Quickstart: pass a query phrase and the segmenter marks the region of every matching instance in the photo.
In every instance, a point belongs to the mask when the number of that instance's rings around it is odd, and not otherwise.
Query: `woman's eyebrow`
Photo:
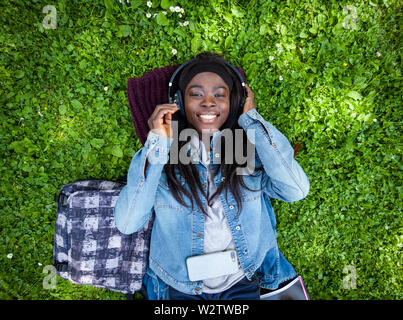
[[[192,85],[192,86],[188,88],[190,89],[195,88],[199,88],[203,89],[204,87],[200,85]],[[222,86],[216,86],[212,88],[215,90],[220,88],[227,89],[226,87]]]

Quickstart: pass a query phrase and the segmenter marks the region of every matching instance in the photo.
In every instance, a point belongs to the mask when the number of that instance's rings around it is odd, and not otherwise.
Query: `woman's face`
[[[211,72],[202,72],[194,76],[187,86],[185,91],[184,100],[187,120],[194,126],[200,135],[202,132],[211,133],[218,131],[228,118],[230,107],[230,93],[228,85],[225,82],[218,74]]]

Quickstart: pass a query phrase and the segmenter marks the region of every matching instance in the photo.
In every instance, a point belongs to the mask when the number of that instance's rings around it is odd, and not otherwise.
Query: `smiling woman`
[[[260,288],[275,289],[296,278],[297,274],[291,265],[279,251],[276,244],[275,219],[269,197],[291,202],[303,199],[309,192],[309,179],[293,157],[294,151],[286,137],[256,111],[253,93],[233,66],[226,62],[222,55],[214,53],[202,53],[185,64],[173,74],[169,83],[170,103],[157,105],[148,121],[150,130],[145,145],[134,156],[129,169],[127,184],[121,191],[115,207],[115,224],[122,233],[130,234],[138,230],[155,214],[150,247],[149,263],[144,281],[149,299],[205,299],[209,300],[260,299]],[[254,143],[257,153],[253,153],[256,170],[240,175],[238,169],[247,167],[237,153],[239,149],[239,139],[244,146],[242,150],[249,150],[248,144]],[[171,161],[177,150],[194,151],[191,163]],[[188,131],[194,132],[186,140],[181,139],[182,133]],[[176,98],[176,103],[172,103],[171,88]],[[232,161],[227,161],[226,153],[231,156]],[[217,157],[225,160],[216,162]],[[236,139],[226,139],[229,135]],[[179,135],[173,133],[177,128]]]
[[[252,91],[248,90],[249,98],[244,100],[241,80],[227,65],[223,56],[216,53],[202,53],[188,63],[178,75],[177,85],[182,94],[184,102],[185,116],[177,112],[172,115],[172,121],[178,121],[178,131],[181,132],[186,129],[195,129],[199,135],[199,139],[205,144],[203,149],[209,151],[214,134],[220,141],[220,159],[226,159],[226,152],[232,152],[231,159],[237,158],[235,152],[240,150],[235,148],[236,142],[234,138],[231,145],[225,139],[224,130],[231,130],[232,137],[236,136],[235,131],[238,130],[242,132],[241,138],[242,150],[247,150],[249,141],[245,131],[238,125],[238,120],[243,112],[255,108]],[[180,203],[184,205],[183,195],[196,202],[201,208],[201,212],[207,213],[197,193],[199,188],[205,194],[201,187],[198,170],[194,164],[183,164],[180,160],[178,164],[167,163],[164,167],[168,182],[174,198]],[[240,197],[240,187],[246,187],[241,176],[236,174],[237,168],[246,166],[238,162],[224,163],[219,164],[212,173],[215,177],[220,170],[222,176],[227,177],[219,187],[216,193],[208,200],[210,204],[213,198],[224,190],[230,189],[234,196],[240,211],[242,204]],[[189,191],[181,186],[176,180],[175,171],[180,171],[189,187]],[[190,143],[191,136],[187,141],[178,141],[180,151]],[[262,166],[255,171],[262,171]]]

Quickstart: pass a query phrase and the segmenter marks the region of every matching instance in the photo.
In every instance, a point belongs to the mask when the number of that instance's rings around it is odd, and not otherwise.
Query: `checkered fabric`
[[[77,180],[62,187],[59,195],[54,198],[58,202],[54,239],[54,262],[59,276],[75,284],[89,285],[125,293],[133,293],[141,289],[143,277],[146,269],[153,218],[138,232],[128,235],[121,234],[115,224],[113,210],[121,190],[126,183],[104,180],[90,179],[88,180]]]

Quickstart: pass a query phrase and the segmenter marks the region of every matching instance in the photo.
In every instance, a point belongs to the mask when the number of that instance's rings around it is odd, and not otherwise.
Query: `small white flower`
[[[375,118],[372,120],[375,122],[377,122],[377,119]]]
[[[182,14],[179,14],[180,19],[182,16]]]
[[[278,23],[276,26],[278,31],[280,27],[280,26]]]
[[[177,51],[176,49],[172,49],[171,53],[172,51],[172,55],[173,53],[174,55],[178,52]]]
[[[280,74],[279,79],[280,81],[284,79],[283,78]]]
[[[175,12],[180,12],[180,8],[181,7],[177,6],[173,9],[175,9]]]
[[[147,5],[148,7],[152,7],[152,2],[151,1],[147,1]]]
[[[179,26],[183,27],[182,26],[184,25],[180,22],[178,22]]]
[[[269,56],[269,60],[272,60],[270,61],[274,60],[274,56]]]
[[[182,7],[180,10],[181,13],[184,13],[184,9]]]
[[[382,53],[378,52],[375,54],[379,57],[382,55],[380,54]]]
[[[43,116],[39,110],[38,113],[42,118]]]
[[[151,16],[150,12],[149,14],[148,12],[146,15],[147,18],[150,18]]]
[[[108,86],[105,86],[104,89],[106,91],[109,89]]]
[[[43,266],[42,265],[39,261],[38,264],[39,266]]]
[[[280,47],[280,43],[276,43],[276,47],[279,48]]]
[[[7,253],[7,258],[10,259],[14,256],[12,255],[14,254],[10,253],[8,255]]]
[[[173,10],[175,10],[173,6],[170,6],[170,11],[173,12],[175,11]]]
[[[186,21],[182,24],[185,26],[189,25],[189,23],[190,22]]]
[[[166,11],[162,11],[163,14],[166,15],[167,15],[167,12]]]

